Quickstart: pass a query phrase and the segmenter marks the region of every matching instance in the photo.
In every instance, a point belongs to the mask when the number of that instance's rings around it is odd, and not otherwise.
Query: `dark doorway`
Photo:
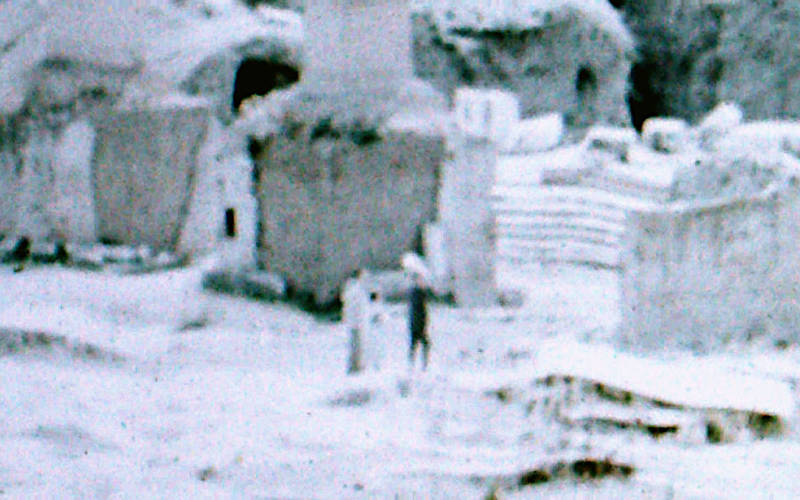
[[[236,237],[236,216],[235,209],[231,208],[225,209],[225,233],[226,237],[231,239]]]
[[[577,73],[575,84],[577,92],[580,96],[584,96],[589,93],[596,91],[597,86],[596,77],[592,69],[586,66],[582,66]]]
[[[597,98],[597,79],[593,70],[588,66],[581,66],[578,71],[575,78],[575,89],[577,93],[578,103],[578,107],[576,115],[571,120],[573,125],[585,126],[593,122],[596,117],[595,103]]]
[[[248,58],[243,60],[236,73],[232,101],[233,112],[238,112],[239,108],[244,100],[254,95],[263,96],[275,89],[291,85],[299,80],[299,71],[295,68],[286,64],[259,58]]]
[[[658,90],[658,78],[660,73],[658,63],[647,61],[634,64],[630,74],[629,92],[627,97],[632,123],[636,130],[641,131],[643,124],[649,117],[667,115],[664,103],[664,98]]]

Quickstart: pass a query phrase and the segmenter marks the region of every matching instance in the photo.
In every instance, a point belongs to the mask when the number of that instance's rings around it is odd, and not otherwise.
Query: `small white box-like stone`
[[[511,148],[516,140],[516,135],[520,117],[518,98],[512,93],[500,90],[490,89],[460,88],[455,92],[455,109],[456,123],[461,131],[470,137],[487,139],[493,142],[502,150],[507,150]]]

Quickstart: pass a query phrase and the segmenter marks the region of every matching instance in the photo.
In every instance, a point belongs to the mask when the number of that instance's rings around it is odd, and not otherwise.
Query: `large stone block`
[[[510,149],[513,144],[519,123],[519,104],[515,94],[506,91],[469,88],[458,88],[455,94],[455,116],[458,127],[466,134],[476,138],[489,139],[503,149]]]
[[[732,341],[742,342],[765,336],[773,340],[798,340],[796,324],[800,323],[800,311],[793,298],[800,283],[797,270],[800,260],[796,243],[800,228],[795,221],[800,201],[800,192],[788,179],[782,179],[761,192],[722,200],[685,202],[660,210],[633,212],[630,216],[623,254],[625,263],[622,279],[622,328],[624,341],[640,349],[691,349],[702,353],[717,349]]]
[[[196,175],[198,154],[205,137],[209,121],[209,109],[200,105],[119,111],[98,122],[92,173],[97,223],[97,234],[100,239],[132,245],[145,244],[155,248],[175,250],[187,215]]]
[[[55,185],[53,190],[52,207],[55,231],[59,237],[72,242],[96,242],[96,231],[95,210],[91,182],[91,160],[94,148],[95,134],[94,128],[88,120],[81,120],[69,124],[58,138],[54,153],[54,169]]]
[[[257,194],[260,218],[259,261],[268,270],[284,276],[295,291],[311,293],[319,305],[334,300],[342,283],[353,270],[361,268],[378,269],[397,268],[403,253],[415,247],[424,223],[435,219],[440,165],[444,156],[444,138],[434,135],[419,135],[411,132],[335,129],[328,122],[302,125],[291,134],[286,132],[267,138],[264,150],[257,160]]]

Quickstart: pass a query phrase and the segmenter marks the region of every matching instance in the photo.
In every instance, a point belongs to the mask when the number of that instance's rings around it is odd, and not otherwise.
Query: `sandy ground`
[[[16,327],[63,337],[65,342],[0,350],[0,497],[18,498],[484,498],[496,484],[499,498],[790,498],[800,487],[799,447],[793,428],[779,438],[738,440],[721,446],[683,439],[657,439],[631,432],[603,432],[562,426],[543,413],[528,411],[538,389],[529,383],[540,366],[583,359],[582,368],[596,371],[613,364],[598,353],[614,352],[613,333],[617,323],[618,282],[613,271],[566,266],[501,270],[501,283],[522,289],[528,297],[523,308],[468,311],[434,305],[431,326],[434,347],[431,369],[425,373],[407,371],[404,306],[386,305],[387,321],[383,328],[385,359],[381,369],[352,378],[344,374],[348,338],[340,324],[317,321],[286,305],[261,303],[199,292],[193,270],[126,278],[54,268],[34,268],[17,274],[0,267],[0,328]],[[794,418],[794,392],[787,398],[780,387],[793,387],[800,355],[792,348],[781,353],[756,349],[734,351],[706,360],[693,360],[688,366],[708,365],[782,384],[756,401],[784,408],[788,422]],[[587,456],[611,459],[637,468],[629,478],[578,482],[574,477],[518,488],[514,475],[545,464]],[[206,311],[206,324],[180,328]],[[503,398],[492,395],[504,387],[514,388]],[[582,349],[582,358],[569,355]]]

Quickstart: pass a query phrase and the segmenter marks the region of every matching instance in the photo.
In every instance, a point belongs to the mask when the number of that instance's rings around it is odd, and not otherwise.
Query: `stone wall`
[[[797,216],[800,205],[800,189],[797,178],[789,177],[754,196],[730,198],[725,200],[676,204],[662,211],[637,211],[629,216],[629,232],[623,253],[624,270],[622,278],[622,334],[625,342],[639,349],[691,349],[701,352],[712,350],[730,341],[742,341],[766,335],[775,340],[797,340],[800,323],[800,307],[796,302],[797,289],[800,284],[800,221]]]
[[[72,242],[96,242],[96,227],[94,201],[92,193],[91,174],[91,159],[94,151],[95,131],[89,120],[84,119],[70,123],[60,135],[55,145],[54,178],[55,183],[52,192],[52,208],[55,231],[59,237]]]
[[[89,172],[94,138],[93,121],[108,113],[117,101],[132,70],[64,60],[44,60],[31,70],[25,92],[17,110],[8,115],[0,115],[0,193],[0,232],[40,240],[63,239],[82,242],[95,240]]]
[[[424,223],[435,219],[440,167],[444,154],[444,141],[442,137],[390,131],[356,145],[352,133],[343,132],[339,138],[318,136],[320,127],[308,127],[291,134],[285,131],[267,139],[264,150],[257,158],[257,194],[260,215],[259,262],[268,270],[282,275],[296,291],[311,293],[318,304],[327,304],[336,298],[339,288],[349,273],[358,268],[386,269],[398,267],[402,253],[414,248],[418,233]]]
[[[212,118],[206,140],[199,152],[195,182],[186,220],[183,225],[178,249],[181,254],[201,255],[217,251],[219,258],[218,267],[233,270],[254,267],[256,246],[256,205],[252,181],[253,163],[242,147],[242,152],[232,146],[236,143],[230,130],[225,128],[217,119]],[[232,211],[229,219],[227,214],[228,210]]]
[[[0,235],[5,235],[10,234],[14,227],[14,217],[16,205],[16,196],[18,177],[17,173],[18,167],[18,163],[14,154],[6,148],[0,148]]]
[[[176,106],[172,107],[125,111],[119,111],[97,122],[95,153],[92,163],[92,175],[96,212],[98,238],[118,243],[136,245],[145,244],[157,249],[175,250],[189,209],[189,203],[195,180],[199,149],[205,138],[209,120],[209,109],[199,106]]]

